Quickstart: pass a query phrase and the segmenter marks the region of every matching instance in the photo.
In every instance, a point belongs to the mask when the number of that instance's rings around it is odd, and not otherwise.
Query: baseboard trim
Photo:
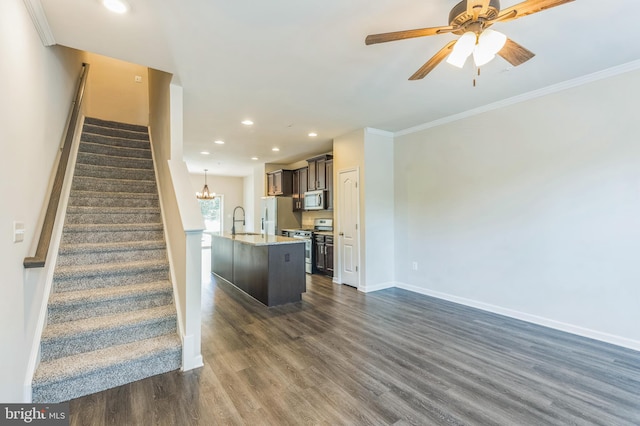
[[[640,341],[633,340],[623,337],[585,328],[538,316],[470,299],[460,297],[404,283],[397,282],[396,287],[413,292],[456,303],[512,318],[543,326],[561,331],[627,348],[640,352]]]
[[[367,293],[396,287],[398,286],[396,282],[392,281],[388,281],[390,282],[386,282],[373,285],[361,285],[358,287],[358,291],[365,293]]]

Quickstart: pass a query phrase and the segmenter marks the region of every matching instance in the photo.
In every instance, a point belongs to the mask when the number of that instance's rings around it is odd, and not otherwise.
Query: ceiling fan
[[[463,0],[451,9],[449,16],[449,26],[434,27],[368,35],[365,40],[366,45],[426,36],[450,33],[461,35],[458,40],[450,41],[408,79],[417,80],[423,78],[448,56],[447,62],[457,67],[462,68],[468,57],[473,55],[475,64],[478,68],[492,60],[496,54],[508,61],[512,66],[517,66],[531,59],[535,54],[500,33],[489,28],[494,24],[500,22],[506,22],[570,2],[575,0],[526,0],[513,6],[501,10],[499,0]]]

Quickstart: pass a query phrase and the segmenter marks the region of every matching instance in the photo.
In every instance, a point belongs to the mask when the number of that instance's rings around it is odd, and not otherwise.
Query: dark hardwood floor
[[[328,278],[316,275],[309,278],[302,302],[268,309],[221,280],[209,280],[203,288],[202,350],[206,366],[195,371],[169,373],[70,401],[71,425],[205,425],[232,424],[266,425],[337,424],[508,425],[640,425],[640,353],[397,289],[362,294],[349,287],[334,285]]]

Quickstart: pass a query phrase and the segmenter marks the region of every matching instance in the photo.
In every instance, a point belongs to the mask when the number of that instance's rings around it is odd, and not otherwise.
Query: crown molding
[[[379,129],[370,127],[366,127],[365,129],[366,133],[383,136],[393,138],[395,134],[392,132]]]
[[[502,108],[526,101],[566,90],[572,88],[640,69],[640,60],[636,60],[631,62],[576,78],[509,98],[456,114],[416,126],[395,132],[393,137],[403,136],[457,121],[486,112]]]
[[[23,0],[24,3],[30,15],[34,25],[44,46],[48,47],[56,44],[55,40],[40,0]]]

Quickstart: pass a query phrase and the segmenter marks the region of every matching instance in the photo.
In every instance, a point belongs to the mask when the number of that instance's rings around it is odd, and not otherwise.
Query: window
[[[223,227],[223,200],[221,195],[216,195],[213,199],[207,200],[199,200],[201,211],[205,224],[206,231],[216,233],[222,233]],[[203,246],[209,247],[211,244],[211,235],[208,233],[203,233],[203,237],[202,240]]]

